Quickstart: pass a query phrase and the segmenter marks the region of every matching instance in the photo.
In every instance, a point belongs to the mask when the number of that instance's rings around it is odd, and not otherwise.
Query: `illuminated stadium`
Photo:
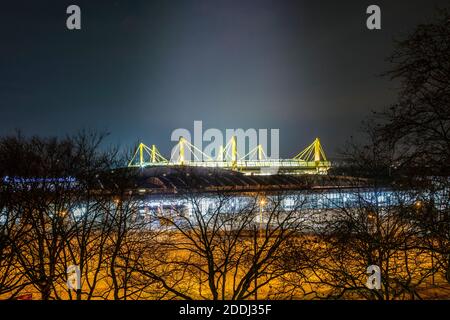
[[[159,151],[155,145],[149,147],[142,143],[140,143],[128,165],[130,167],[175,166],[199,167],[220,168],[229,169],[247,174],[260,175],[285,174],[326,174],[331,167],[331,162],[327,160],[325,153],[318,137],[306,148],[291,159],[272,159],[268,158],[261,144],[258,145],[243,156],[239,155],[237,149],[237,141],[234,135],[225,146],[220,146],[220,150],[215,158],[211,157],[195,146],[190,143],[187,139],[181,137],[172,154],[170,159],[165,158]],[[194,160],[191,159],[193,155]]]

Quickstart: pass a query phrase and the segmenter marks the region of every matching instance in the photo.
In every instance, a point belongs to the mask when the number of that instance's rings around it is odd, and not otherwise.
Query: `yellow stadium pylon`
[[[140,166],[138,167],[143,167],[149,163],[149,162],[154,163],[168,163],[169,161],[161,155],[155,145],[152,145],[152,148],[150,148],[144,144],[140,143],[137,148],[133,156],[129,162],[128,166],[131,167]],[[146,161],[146,158],[150,159],[148,160],[150,161]],[[136,162],[137,158],[139,160]]]
[[[313,161],[318,162],[323,161],[327,161],[327,160],[326,156],[321,145],[320,138],[317,137],[309,146],[299,153],[293,158],[294,160]]]
[[[331,165],[326,156],[318,137],[307,147],[291,159],[273,159],[267,157],[261,144],[259,144],[245,155],[241,157],[238,152],[236,136],[232,136],[225,146],[221,145],[217,157],[214,159],[192,144],[186,138],[181,137],[169,160],[163,157],[158,150],[155,145],[148,147],[144,144],[140,143],[137,148],[128,164],[129,167],[140,167],[168,165],[181,165],[203,167],[218,167],[226,169],[238,170],[248,174],[257,174],[264,171],[257,171],[263,168],[273,167],[277,168],[276,172],[281,172],[294,174],[313,173],[317,173],[322,174],[327,173]],[[186,157],[186,152],[189,152],[189,158]]]

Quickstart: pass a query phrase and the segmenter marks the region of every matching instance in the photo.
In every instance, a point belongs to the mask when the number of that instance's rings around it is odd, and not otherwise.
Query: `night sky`
[[[175,128],[192,129],[194,120],[202,120],[204,128],[280,128],[280,154],[287,158],[302,149],[317,136],[321,137],[326,152],[332,156],[353,135],[357,136],[361,121],[374,109],[380,109],[394,101],[397,84],[379,75],[390,67],[384,59],[392,52],[394,39],[403,37],[419,23],[431,21],[436,7],[448,6],[448,0],[356,1],[216,0],[112,1],[16,0],[0,2],[0,135],[12,134],[17,128],[28,134],[64,136],[83,128],[110,132],[108,143],[130,146],[138,140],[157,145],[165,155],[173,145],[169,137]],[[376,3],[382,8],[382,31],[366,30],[366,7]],[[66,30],[66,7],[71,4],[80,5],[82,12],[82,31]]]

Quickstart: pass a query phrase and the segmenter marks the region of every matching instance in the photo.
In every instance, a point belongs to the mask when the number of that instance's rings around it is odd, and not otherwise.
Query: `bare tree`
[[[20,218],[15,211],[7,210],[11,207],[12,195],[13,191],[9,186],[2,183],[0,191],[0,296],[4,296],[15,297],[25,287],[27,283],[24,279],[23,273],[20,272],[20,267],[15,254],[15,247],[23,235],[23,230],[18,222]]]
[[[401,90],[399,94],[398,103],[379,115],[383,120],[378,129],[379,139],[391,141],[395,145],[398,164],[419,169],[427,169],[428,173],[449,175],[450,144],[450,15],[448,10],[441,10],[435,22],[419,25],[406,39],[397,42],[396,49],[389,59],[393,67],[387,74],[400,82]]]
[[[421,228],[423,233],[428,234],[429,246],[443,274],[450,280],[449,261],[450,257],[449,246],[449,217],[450,131],[450,16],[448,9],[443,9],[438,12],[436,20],[430,23],[420,25],[405,39],[397,43],[396,49],[389,59],[393,67],[387,74],[400,81],[401,87],[398,103],[379,115],[382,120],[376,131],[379,140],[388,141],[394,148],[397,176],[399,182],[418,192],[423,200],[422,216],[416,215],[417,228]]]
[[[194,188],[186,188],[191,191],[185,192],[175,200],[172,206],[153,212],[153,219],[159,222],[158,248],[165,253],[158,253],[153,257],[162,267],[149,270],[144,260],[134,262],[137,271],[142,275],[158,283],[168,298],[197,299],[228,299],[239,300],[244,299],[267,298],[272,294],[269,289],[271,285],[278,286],[278,280],[289,271],[280,263],[288,241],[306,226],[307,217],[301,212],[304,197],[283,193],[267,194],[258,192],[238,195],[219,190],[202,193],[193,192]],[[282,204],[289,198],[290,203],[289,208]]]
[[[72,243],[77,230],[73,214],[79,210],[81,201],[86,199],[86,191],[94,189],[92,184],[99,171],[105,169],[105,163],[109,163],[107,158],[98,151],[98,146],[103,137],[94,134],[80,133],[79,135],[60,140],[54,139],[42,139],[35,137],[27,139],[19,135],[2,139],[0,144],[1,164],[4,169],[4,182],[11,191],[8,204],[4,209],[8,215],[17,217],[13,224],[14,228],[21,231],[21,237],[10,240],[20,272],[30,285],[37,289],[43,299],[61,298],[61,286],[65,287],[67,259],[63,259],[67,244]],[[70,263],[77,264],[77,260]]]

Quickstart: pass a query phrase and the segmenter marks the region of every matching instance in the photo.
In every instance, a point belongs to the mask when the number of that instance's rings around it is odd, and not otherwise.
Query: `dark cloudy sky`
[[[385,59],[393,49],[393,38],[401,38],[418,24],[432,20],[435,7],[448,5],[448,1],[428,0],[367,1],[207,0],[115,1],[16,0],[0,2],[0,135],[10,134],[17,128],[27,134],[62,135],[86,128],[110,132],[109,142],[130,145],[139,139],[149,144],[156,143],[165,154],[171,146],[170,135],[175,128],[192,128],[194,120],[202,120],[205,128],[280,128],[281,154],[286,157],[301,149],[316,136],[321,136],[326,152],[333,154],[350,136],[356,134],[362,120],[370,111],[388,105],[395,98],[395,84],[377,75],[388,69]],[[70,4],[80,5],[82,12],[82,31],[70,31],[65,28],[66,8]],[[382,31],[366,30],[366,7],[376,3],[382,8]]]

